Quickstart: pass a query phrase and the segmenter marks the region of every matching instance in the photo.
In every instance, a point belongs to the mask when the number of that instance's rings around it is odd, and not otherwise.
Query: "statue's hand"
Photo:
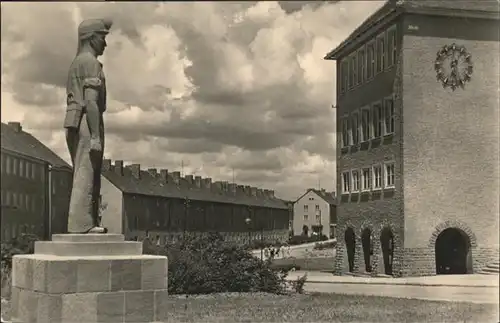
[[[91,138],[90,143],[90,150],[93,151],[101,152],[102,150],[102,146],[100,138]]]

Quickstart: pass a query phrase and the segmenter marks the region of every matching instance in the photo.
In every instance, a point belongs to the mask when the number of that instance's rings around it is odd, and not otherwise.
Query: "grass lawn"
[[[162,322],[466,322],[498,322],[498,305],[439,302],[379,297],[330,294],[320,294],[283,296],[255,293],[257,294],[219,294],[203,296],[172,296],[165,300],[162,309],[166,315]]]
[[[334,257],[314,257],[310,258],[291,258],[277,259],[273,260],[273,264],[279,266],[292,264],[298,266],[300,270],[321,271],[329,271],[333,270],[334,266]]]
[[[498,305],[443,302],[368,296],[329,294],[294,295],[284,296],[260,293],[230,293],[222,294],[187,296],[173,295],[163,300],[159,309],[161,317],[160,322],[292,322],[493,322],[498,322]],[[3,303],[1,308],[5,318],[9,318],[4,311],[8,308],[8,304]]]

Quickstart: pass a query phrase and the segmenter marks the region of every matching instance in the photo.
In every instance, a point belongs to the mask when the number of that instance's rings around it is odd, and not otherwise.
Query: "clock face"
[[[437,78],[442,84],[444,88],[449,87],[453,90],[459,87],[464,88],[466,82],[470,81],[473,70],[471,56],[463,46],[459,46],[454,44],[444,46],[437,54],[437,57],[435,63],[435,69],[437,74]]]

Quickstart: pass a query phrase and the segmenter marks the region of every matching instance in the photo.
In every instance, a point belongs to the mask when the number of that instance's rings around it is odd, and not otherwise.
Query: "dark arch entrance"
[[[361,239],[364,257],[365,267],[366,272],[371,272],[372,268],[371,267],[371,256],[373,253],[373,251],[371,247],[371,229],[367,228],[363,230]]]
[[[303,225],[302,231],[302,235],[304,236],[308,236],[309,229],[307,225]]]
[[[382,230],[380,238],[382,252],[383,256],[384,268],[384,273],[387,275],[392,275],[393,271],[393,261],[394,241],[394,237],[391,229],[386,227]]]
[[[355,240],[356,240],[354,231],[352,228],[348,228],[345,232],[345,241],[348,258],[349,269],[349,273],[354,271],[354,266],[355,246]]]
[[[437,237],[435,245],[436,269],[436,274],[467,274],[472,273],[472,256],[470,248],[470,240],[466,233],[457,228],[449,228],[442,231]]]

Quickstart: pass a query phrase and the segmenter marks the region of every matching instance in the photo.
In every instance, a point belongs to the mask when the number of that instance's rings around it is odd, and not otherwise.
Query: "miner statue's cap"
[[[85,39],[91,36],[96,33],[101,33],[108,34],[113,23],[111,19],[107,18],[101,19],[89,19],[82,21],[78,28],[78,35],[80,39]]]

